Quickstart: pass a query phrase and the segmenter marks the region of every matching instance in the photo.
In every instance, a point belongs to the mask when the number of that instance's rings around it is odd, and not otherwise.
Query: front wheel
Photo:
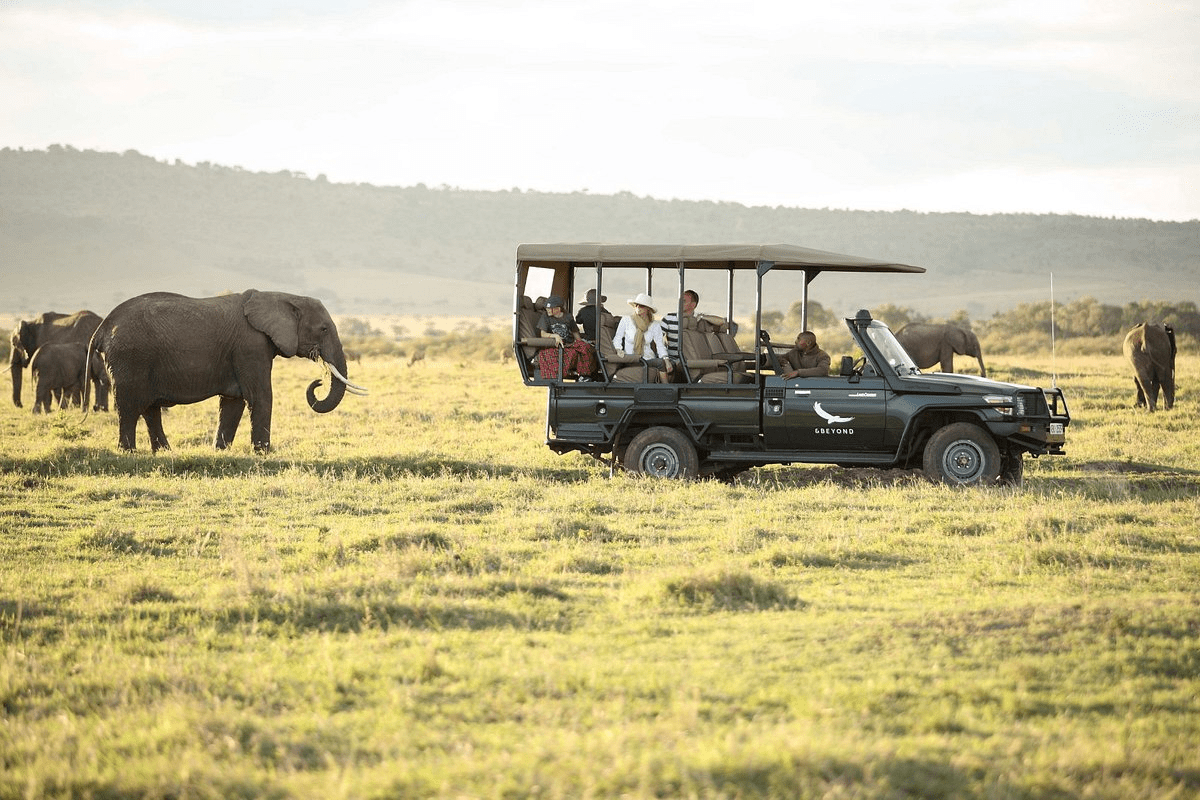
[[[636,435],[626,450],[623,464],[630,473],[648,475],[656,477],[685,479],[697,477],[699,471],[698,456],[695,448],[687,436],[677,429],[661,426],[649,428]]]
[[[953,423],[938,430],[930,439],[924,451],[923,465],[924,473],[929,480],[955,485],[992,485],[996,482],[1001,470],[1001,457],[999,448],[989,434],[979,426],[969,423]]]

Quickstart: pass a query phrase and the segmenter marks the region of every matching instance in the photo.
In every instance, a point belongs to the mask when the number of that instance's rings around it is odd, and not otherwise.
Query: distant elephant
[[[322,381],[311,382],[305,395],[312,410],[325,414],[338,406],[346,391],[365,395],[365,390],[347,381],[345,355],[334,323],[321,301],[311,297],[251,289],[242,293],[195,299],[168,292],[147,293],[122,302],[104,319],[91,339],[90,354],[102,353],[112,382],[119,425],[119,447],[133,451],[138,416],[146,421],[152,451],[170,447],[162,426],[162,408],[220,396],[219,421],[213,444],[219,450],[231,445],[246,406],[250,408],[251,440],[256,453],[269,451],[272,415],[272,369],[275,356],[307,358],[324,364],[332,374],[328,396],[319,400],[314,392]]]
[[[101,316],[87,310],[82,310],[69,315],[56,312],[44,312],[33,319],[19,321],[11,335],[11,358],[10,365],[14,406],[22,407],[21,396],[23,377],[23,371],[39,348],[47,344],[61,342],[74,342],[86,345],[101,321]],[[102,391],[97,386],[97,398]]]
[[[986,371],[977,336],[972,330],[949,324],[914,323],[905,326],[895,333],[897,339],[919,368],[925,369],[940,363],[942,372],[953,372],[953,358],[955,354],[972,356],[977,359],[980,369],[980,375],[986,378]]]
[[[66,408],[69,403],[80,405],[89,366],[87,360],[87,343],[57,342],[43,345],[34,354],[29,363],[30,371],[35,387],[34,413],[50,412],[52,399],[58,401],[60,408]],[[90,365],[90,376],[96,387],[96,400],[92,410],[107,410],[109,380],[101,359],[97,358]]]
[[[1167,324],[1148,324],[1143,322],[1138,324],[1126,335],[1123,345],[1124,354],[1134,369],[1137,394],[1136,407],[1146,406],[1151,413],[1156,410],[1160,386],[1163,394],[1164,409],[1169,410],[1173,407],[1175,395],[1175,373],[1176,343],[1173,328]]]

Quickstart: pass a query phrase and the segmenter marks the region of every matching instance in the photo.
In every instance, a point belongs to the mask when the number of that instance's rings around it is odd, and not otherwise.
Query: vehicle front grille
[[[1044,395],[1040,392],[1019,392],[1015,397],[1015,415],[1021,417],[1043,417],[1048,416],[1048,408]]]

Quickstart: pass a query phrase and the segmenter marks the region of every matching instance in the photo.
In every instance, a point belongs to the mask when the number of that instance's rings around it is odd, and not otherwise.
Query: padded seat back
[[[742,351],[735,338],[736,324],[710,314],[693,318],[685,318],[680,334],[681,349],[688,366],[688,371],[693,380],[706,383],[748,382],[751,378],[745,374],[746,362],[734,362],[731,376],[729,357]]]
[[[536,302],[526,296],[521,299],[518,318],[518,342],[522,347],[522,352],[527,363],[531,363],[539,350],[545,347],[555,345],[554,339],[538,337],[537,322],[543,311],[546,298],[539,298]]]

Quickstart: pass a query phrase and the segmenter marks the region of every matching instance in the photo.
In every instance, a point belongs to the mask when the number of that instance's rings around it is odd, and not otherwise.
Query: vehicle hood
[[[1002,382],[967,374],[949,373],[923,373],[923,374],[900,377],[901,386],[912,391],[975,394],[1009,393],[1019,390],[1035,390],[1035,387],[1019,384]]]

